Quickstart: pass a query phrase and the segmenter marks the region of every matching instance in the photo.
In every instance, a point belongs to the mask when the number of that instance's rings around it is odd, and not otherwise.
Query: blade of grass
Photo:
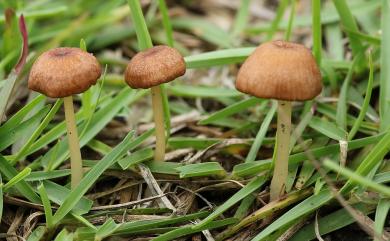
[[[125,153],[132,144],[130,140],[134,137],[134,132],[130,132],[123,140],[120,144],[119,144],[107,155],[94,166],[83,178],[80,183],[76,187],[68,196],[63,203],[59,208],[53,217],[53,223],[56,224],[64,218],[72,209],[83,196],[96,181],[106,169],[116,162],[119,157]]]
[[[242,0],[238,11],[236,14],[231,32],[231,35],[235,37],[240,35],[245,28],[247,24],[250,15],[249,10],[249,8],[251,0]]]
[[[40,184],[37,189],[39,194],[41,198],[42,203],[44,208],[46,223],[47,228],[50,229],[53,227],[53,220],[52,209],[47,193],[43,184]]]
[[[235,166],[233,170],[232,175],[236,175],[242,177],[254,175],[262,171],[269,170],[271,167],[271,159],[256,161],[255,162],[239,164]],[[377,147],[379,142],[384,141],[385,134],[379,134],[379,135],[358,139],[348,142],[348,149],[352,150],[364,147],[368,145],[377,143]],[[322,157],[327,155],[331,155],[338,154],[340,150],[339,144],[330,145],[323,147],[319,147],[306,150],[312,153],[316,158]],[[306,152],[303,152],[295,154],[289,156],[289,163],[293,164],[302,162],[308,159]],[[371,155],[375,155],[372,152]]]
[[[220,206],[211,214],[209,216],[193,226],[192,229],[196,229],[203,228],[213,220],[219,216],[228,209],[252,193],[259,188],[266,182],[266,178],[263,176],[255,178],[239,191],[236,193],[224,203]]]
[[[351,81],[356,67],[362,56],[361,54],[360,54],[355,57],[346,77],[341,88],[341,89],[337,106],[336,122],[338,126],[344,130],[346,130],[347,124],[347,114],[348,110],[347,103],[348,90],[350,85],[351,85]]]
[[[320,218],[318,222],[319,231],[320,235],[324,235],[329,233],[340,229],[355,222],[354,218],[344,209],[340,209]],[[316,238],[315,230],[314,226],[314,222],[309,223],[311,224],[305,226],[298,231],[289,241],[306,241],[315,240]],[[365,214],[370,214],[373,210],[372,206],[370,206],[360,203],[353,207]]]
[[[3,185],[3,191],[6,192],[7,192],[7,190],[14,186],[18,183],[25,179],[26,177],[30,175],[31,171],[31,169],[27,167],[26,167],[15,176],[9,180],[6,184]]]
[[[366,93],[362,107],[360,111],[357,119],[354,123],[348,135],[348,140],[352,140],[360,128],[362,122],[367,112],[368,108],[370,104],[371,97],[373,85],[374,71],[373,65],[371,51],[369,54],[369,69],[370,69]]]
[[[165,0],[158,0],[160,12],[162,16],[162,21],[166,35],[168,45],[171,47],[175,46],[174,45],[173,32],[172,25],[170,20],[168,8],[167,8]]]
[[[347,3],[345,0],[332,0],[340,17],[340,20],[343,26],[353,31],[359,31],[358,28],[357,24]],[[361,42],[360,39],[352,35],[347,33],[352,51],[353,55],[356,56],[360,53],[363,47]]]
[[[246,110],[250,107],[254,106],[260,103],[260,99],[255,97],[251,97],[251,98],[246,99],[233,104],[226,107],[215,112],[214,112],[204,119],[200,120],[197,124],[203,125],[207,125],[215,121],[225,118],[242,111]]]
[[[277,102],[272,102],[272,106],[270,110],[269,110],[262,123],[254,141],[247,156],[246,155],[245,161],[246,163],[255,161],[258,152],[261,146],[266,134],[270,124],[275,114],[277,106]]]
[[[312,21],[313,41],[313,54],[319,67],[320,65],[321,67],[322,53],[322,36],[321,15],[321,0],[312,0]]]
[[[375,221],[374,225],[375,231],[379,234],[381,234],[383,232],[387,217],[390,207],[390,199],[385,199],[383,198],[379,200],[376,211],[375,216]],[[380,241],[377,239],[373,240],[376,241]]]
[[[28,183],[23,180],[21,181],[15,185],[15,187],[25,198],[34,203],[40,203],[40,199],[38,195],[34,192],[34,190]],[[10,181],[13,177],[17,176],[18,172],[14,167],[10,165],[8,161],[1,155],[0,156],[0,170],[4,177],[5,176]]]
[[[381,122],[380,126],[380,130],[383,131],[387,130],[390,126],[390,81],[390,68],[387,67],[390,66],[390,50],[387,45],[390,40],[390,4],[388,0],[382,0],[382,5],[381,9],[382,13],[381,26],[382,36],[380,56],[380,63],[381,67],[380,72],[380,87],[379,100],[380,118]],[[356,30],[357,29],[351,29]]]
[[[390,188],[384,185],[379,184],[371,180],[353,172],[353,171],[339,165],[328,159],[326,159],[323,163],[324,166],[329,169],[335,172],[348,178],[349,181],[359,184],[364,187],[367,187],[384,195],[385,196],[390,197]]]
[[[27,141],[15,156],[11,163],[13,165],[21,159],[25,157],[31,146],[40,135],[54,117],[58,110],[62,104],[62,103],[61,99],[58,99],[54,105],[50,110],[46,116],[35,130]]]
[[[276,31],[278,30],[279,26],[280,23],[284,15],[289,2],[289,0],[281,0],[276,11],[276,15],[274,19],[271,24],[270,28],[268,29],[268,33],[266,38],[268,41],[272,40],[273,37]]]
[[[174,240],[180,237],[182,237],[191,234],[200,232],[204,230],[213,229],[233,224],[237,222],[237,219],[233,218],[223,219],[225,220],[214,221],[209,223],[205,225],[200,227],[194,228],[195,226],[190,225],[184,226],[163,234],[151,240],[156,241],[165,241]]]
[[[23,122],[19,125],[13,129],[12,129],[8,131],[9,132],[1,133],[2,138],[0,140],[0,152],[14,143],[22,136],[23,136],[24,131],[29,129],[33,126],[35,126],[40,123],[42,119],[46,116],[50,109],[50,106],[45,106],[45,107],[38,111],[35,115]]]

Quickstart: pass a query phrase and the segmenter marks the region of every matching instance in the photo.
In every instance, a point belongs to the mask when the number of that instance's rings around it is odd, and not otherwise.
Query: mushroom
[[[169,82],[180,76],[184,75],[186,70],[184,59],[176,49],[167,46],[162,45],[156,46],[140,52],[133,57],[127,66],[125,73],[125,80],[130,87],[135,89],[139,88],[146,89],[151,88],[153,112],[155,125],[156,145],[154,156],[155,161],[164,161],[165,153],[165,134],[163,108],[162,101],[161,90],[159,85],[165,83]]]
[[[71,187],[73,188],[79,183],[82,178],[82,162],[78,137],[75,120],[72,95],[81,93],[90,88],[90,86],[96,84],[97,80],[101,74],[101,68],[96,58],[91,54],[77,48],[62,47],[53,49],[45,52],[37,58],[31,69],[28,82],[28,88],[41,93],[49,97],[56,98],[63,98],[66,123],[69,146],[71,165]]]
[[[236,88],[242,92],[259,98],[274,99],[278,100],[278,104],[277,113],[278,113],[277,124],[276,143],[277,145],[273,176],[271,181],[270,196],[271,201],[278,199],[284,193],[285,185],[288,173],[288,161],[291,126],[291,101],[303,101],[310,100],[319,95],[322,89],[321,74],[311,51],[302,45],[285,41],[271,41],[260,45],[246,60],[239,71],[236,82]]]

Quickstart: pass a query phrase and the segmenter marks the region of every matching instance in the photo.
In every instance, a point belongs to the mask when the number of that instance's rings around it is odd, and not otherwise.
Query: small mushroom
[[[154,155],[154,159],[157,161],[164,161],[165,153],[165,134],[163,108],[162,101],[161,90],[159,85],[165,83],[169,82],[180,76],[185,75],[186,68],[184,60],[180,53],[176,49],[162,45],[153,47],[144,51],[140,52],[133,57],[127,66],[125,73],[125,80],[130,87],[135,89],[139,88],[146,89],[151,88],[153,111],[154,115],[156,142],[156,147]]]
[[[53,98],[63,98],[70,154],[71,164],[71,187],[74,188],[80,181],[82,177],[82,162],[78,137],[74,113],[72,95],[82,93],[96,83],[101,74],[101,67],[97,60],[93,55],[78,48],[72,48],[64,47],[62,48],[56,48],[45,52],[37,58],[31,69],[28,82],[28,88]]]
[[[240,91],[247,94],[261,98],[272,99],[278,100],[278,111],[276,142],[277,142],[276,157],[273,176],[271,183],[270,198],[271,201],[279,198],[284,192],[288,171],[288,161],[291,126],[291,101],[303,101],[310,100],[319,95],[322,89],[321,74],[311,51],[302,45],[284,41],[272,41],[260,45],[247,59],[242,66],[239,71],[236,82],[236,88]]]

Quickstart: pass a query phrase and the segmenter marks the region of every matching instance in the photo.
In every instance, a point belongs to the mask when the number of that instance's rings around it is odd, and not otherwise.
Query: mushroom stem
[[[287,179],[288,173],[288,166],[289,148],[291,129],[291,101],[283,101],[279,100],[278,105],[277,130],[276,137],[277,143],[276,156],[274,166],[274,170],[270,190],[270,201],[277,200],[280,196],[284,194],[285,184]]]
[[[151,87],[152,100],[152,104],[154,117],[155,126],[156,146],[154,156],[155,161],[164,161],[165,157],[165,135],[164,118],[163,111],[162,98],[160,86]]]
[[[65,118],[66,122],[68,139],[70,155],[71,165],[71,188],[74,189],[78,184],[81,180],[83,175],[82,164],[78,135],[75,119],[73,103],[73,99],[71,95],[63,98],[64,102]]]

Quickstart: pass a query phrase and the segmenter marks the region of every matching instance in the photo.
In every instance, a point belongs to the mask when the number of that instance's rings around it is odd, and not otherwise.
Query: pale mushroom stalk
[[[276,157],[274,165],[274,171],[271,183],[270,190],[270,200],[272,201],[277,199],[284,193],[285,185],[286,179],[287,181],[288,171],[289,148],[291,129],[291,102],[279,100],[278,102],[277,117],[277,129],[276,138],[277,142]]]
[[[81,180],[83,176],[82,164],[82,160],[81,155],[77,129],[75,118],[73,103],[73,96],[68,96],[63,98],[64,104],[64,108],[68,139],[70,156],[71,168],[71,188],[74,189],[78,184]]]
[[[151,87],[152,103],[153,113],[154,117],[155,129],[156,145],[155,149],[154,158],[157,161],[164,161],[165,157],[165,150],[166,146],[165,133],[164,118],[162,100],[161,90],[160,86],[153,86],[155,87]]]

